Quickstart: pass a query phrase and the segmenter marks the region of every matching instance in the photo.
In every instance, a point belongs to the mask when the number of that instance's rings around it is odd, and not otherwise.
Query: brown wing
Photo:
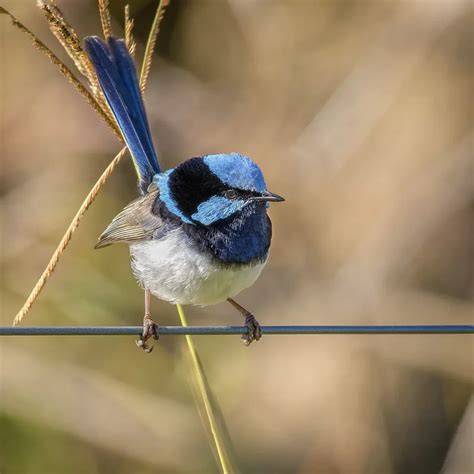
[[[101,235],[98,240],[94,248],[98,249],[117,243],[130,243],[139,241],[152,239],[159,231],[162,226],[162,220],[151,212],[153,203],[158,194],[158,190],[154,190],[133,201],[120,212]]]

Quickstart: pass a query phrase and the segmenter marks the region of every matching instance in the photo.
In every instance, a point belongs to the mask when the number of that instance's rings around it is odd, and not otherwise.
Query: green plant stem
[[[212,437],[215,444],[218,459],[223,473],[228,474],[232,472],[230,467],[227,461],[228,457],[225,452],[224,446],[220,436],[218,426],[214,414],[210,397],[207,388],[204,375],[202,369],[192,337],[189,335],[185,336],[194,371],[195,381],[204,406],[205,411],[209,424]],[[181,305],[177,304],[177,309],[181,324],[184,328],[188,326],[185,314]]]

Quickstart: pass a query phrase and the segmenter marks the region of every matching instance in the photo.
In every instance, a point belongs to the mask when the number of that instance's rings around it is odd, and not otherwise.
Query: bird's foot
[[[244,345],[249,346],[254,340],[257,341],[261,338],[262,333],[261,332],[261,327],[255,317],[250,313],[248,313],[245,318],[245,325],[247,328],[247,334],[242,334],[241,338]]]
[[[154,322],[149,314],[145,314],[143,321],[143,331],[140,337],[136,342],[137,346],[143,349],[147,353],[151,353],[153,349],[153,346],[148,346],[147,342],[152,336],[154,340],[159,340],[159,326]]]

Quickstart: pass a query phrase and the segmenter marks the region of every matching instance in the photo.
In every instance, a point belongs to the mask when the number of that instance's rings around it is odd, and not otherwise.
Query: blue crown
[[[230,153],[228,154],[223,154],[207,155],[203,157],[203,161],[216,176],[224,183],[233,188],[250,191],[263,192],[266,190],[266,186],[263,175],[259,167],[251,159],[244,155],[237,153]]]

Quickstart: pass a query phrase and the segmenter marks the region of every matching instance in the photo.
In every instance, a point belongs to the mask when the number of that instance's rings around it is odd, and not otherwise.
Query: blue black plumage
[[[267,255],[271,240],[271,222],[266,211],[267,201],[254,201],[267,191],[261,170],[248,158],[237,153],[219,155],[210,155],[188,159],[172,170],[157,175],[155,179],[160,190],[152,209],[153,213],[165,221],[172,222],[181,228],[202,251],[208,253],[216,262],[223,265],[248,264],[264,261]]]

